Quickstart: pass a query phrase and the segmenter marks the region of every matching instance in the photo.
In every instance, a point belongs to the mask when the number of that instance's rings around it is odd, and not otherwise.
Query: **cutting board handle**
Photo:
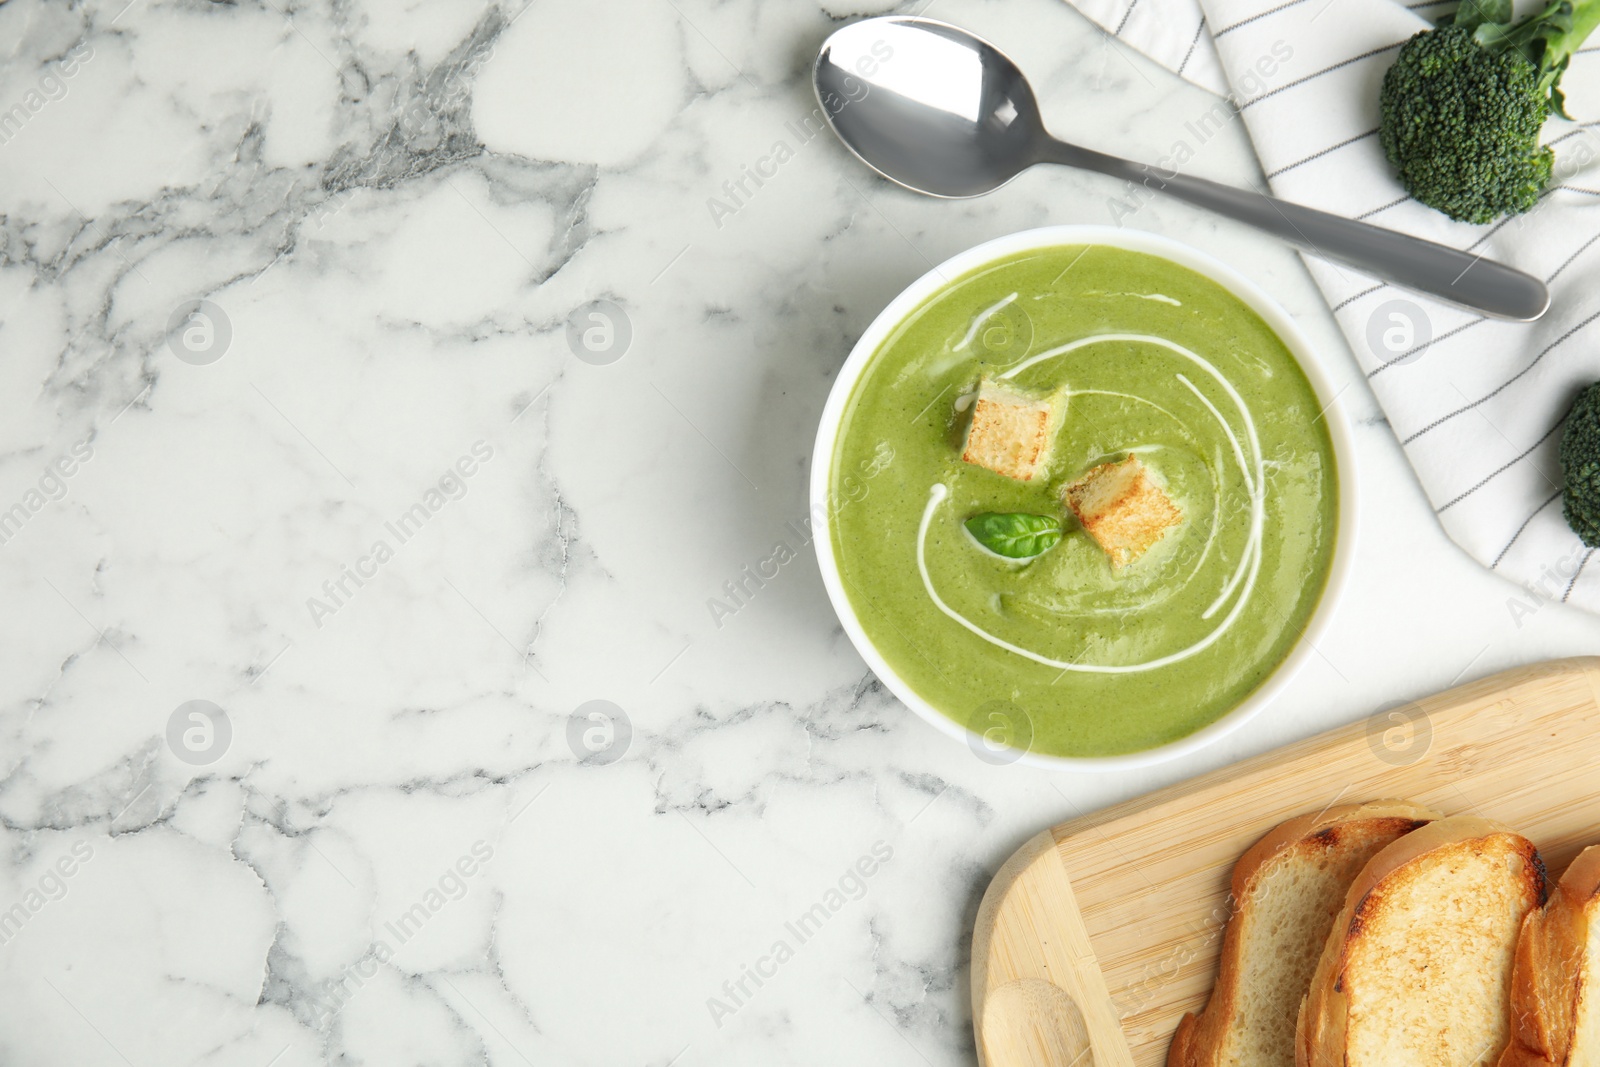
[[[996,988],[987,1001],[979,1030],[983,1037],[983,1061],[996,1067],[1091,1067],[1094,1062],[1089,1035],[1081,1013],[1074,1001],[1056,985],[1037,979],[1020,979]]]
[[[1053,830],[1036,835],[1005,863],[991,883],[980,906],[972,949],[974,1016],[980,1065],[993,1067],[1134,1067],[1131,1049],[1097,961],[1070,881],[1057,856]]]

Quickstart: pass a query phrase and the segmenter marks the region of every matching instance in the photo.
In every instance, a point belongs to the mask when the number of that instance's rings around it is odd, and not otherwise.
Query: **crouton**
[[[1062,499],[1086,531],[1106,553],[1116,569],[1136,560],[1161,538],[1166,530],[1181,522],[1182,512],[1153,480],[1138,456],[1130,455],[1121,461],[1097,466],[1062,490]]]
[[[985,378],[980,381],[962,458],[965,462],[983,467],[1015,480],[1030,481],[1047,465],[1055,426],[1058,403],[1055,398],[1039,399],[1007,383]]]

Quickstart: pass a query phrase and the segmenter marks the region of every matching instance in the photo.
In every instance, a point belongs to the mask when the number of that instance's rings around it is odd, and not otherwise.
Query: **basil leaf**
[[[1056,544],[1062,535],[1059,521],[1055,517],[1018,513],[985,513],[967,519],[964,525],[973,538],[991,552],[1009,559],[1031,559],[1041,554]]]

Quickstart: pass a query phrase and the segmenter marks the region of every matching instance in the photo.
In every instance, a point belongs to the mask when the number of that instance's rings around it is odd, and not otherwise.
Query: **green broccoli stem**
[[[1542,58],[1547,67],[1551,66],[1553,56],[1555,65],[1564,69],[1571,57],[1576,54],[1594,30],[1600,27],[1600,0],[1576,0],[1573,4],[1573,18],[1569,29],[1558,37],[1550,41]]]
[[[1553,112],[1566,116],[1563,96],[1559,88],[1559,82],[1573,56],[1600,24],[1600,0],[1551,0],[1544,9],[1515,24],[1486,22],[1476,26],[1474,37],[1481,46],[1494,53],[1514,49],[1522,53],[1538,70],[1540,91],[1549,95]]]

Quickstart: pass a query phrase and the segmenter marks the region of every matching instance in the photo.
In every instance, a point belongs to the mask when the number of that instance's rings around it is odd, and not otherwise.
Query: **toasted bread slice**
[[[1516,938],[1526,915],[1546,901],[1544,865],[1532,843],[1498,823],[1457,815],[1432,822],[1379,851],[1353,883],[1322,954],[1299,1018],[1296,1037],[1296,1067],[1459,1067],[1494,1064],[1508,1044],[1511,1031],[1508,1000]]]
[[[1344,805],[1284,822],[1244,854],[1234,869],[1231,887],[1233,911],[1224,935],[1217,983],[1203,1012],[1183,1017],[1169,1051],[1168,1067],[1283,1067],[1293,1060],[1296,1018],[1318,960],[1349,886],[1374,855],[1406,834],[1441,816],[1427,808],[1401,801],[1382,801],[1364,805]]]
[[[1591,846],[1570,865],[1555,888],[1545,908],[1529,914],[1522,927],[1513,967],[1511,999],[1512,1041],[1500,1059],[1498,1067],[1595,1067],[1600,1064],[1600,846]]]
[[[979,384],[962,458],[967,463],[978,465],[1015,480],[1030,481],[1047,465],[1054,434],[1060,398],[1037,398],[1007,383],[984,378]]]
[[[1110,558],[1113,567],[1119,568],[1137,559],[1161,538],[1166,530],[1181,521],[1182,513],[1162,488],[1152,479],[1148,470],[1136,455],[1131,454],[1121,461],[1098,465],[1062,490],[1063,500],[1089,534]]]

